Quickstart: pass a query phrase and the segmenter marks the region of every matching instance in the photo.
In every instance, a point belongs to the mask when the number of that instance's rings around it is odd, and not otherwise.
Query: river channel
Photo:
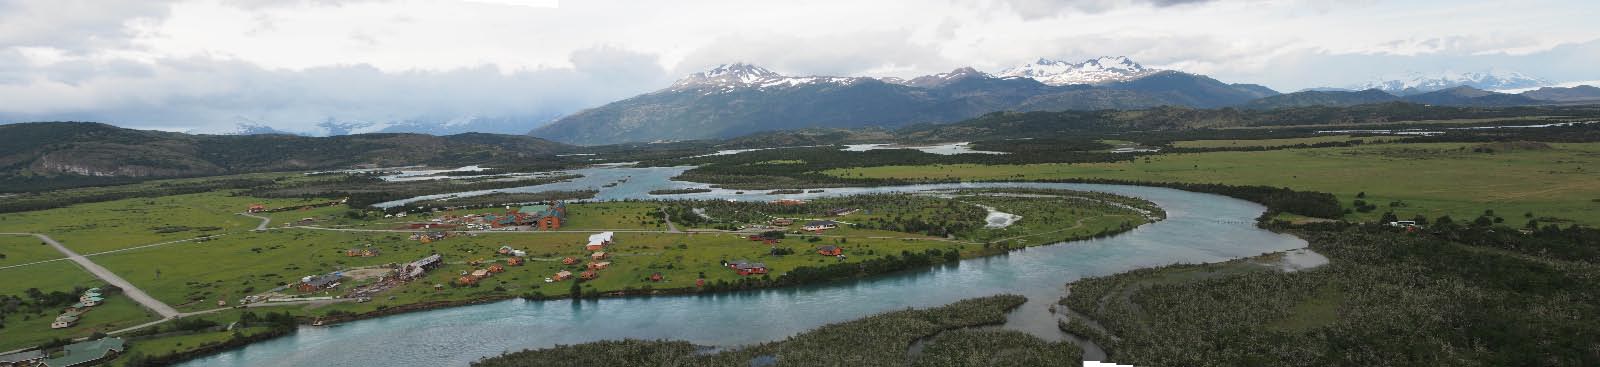
[[[715,294],[583,300],[528,301],[516,300],[403,314],[322,327],[303,326],[294,334],[181,364],[185,366],[382,366],[399,365],[462,366],[481,358],[517,350],[610,339],[679,339],[703,345],[730,346],[776,340],[820,326],[896,309],[935,306],[974,297],[1005,293],[1022,294],[1031,300],[1003,326],[1060,341],[1055,315],[1045,309],[1063,295],[1065,282],[1167,264],[1216,262],[1306,247],[1302,239],[1255,228],[1254,219],[1266,209],[1257,204],[1228,197],[1163,188],[1119,185],[1051,183],[973,183],[825,189],[817,194],[769,195],[764,191],[717,190],[707,193],[666,196],[648,195],[654,189],[708,187],[704,184],[669,180],[687,167],[599,167],[572,171],[586,177],[574,181],[498,191],[519,192],[585,189],[601,190],[596,200],[675,198],[762,200],[856,194],[1001,187],[1070,189],[1103,192],[1142,198],[1158,204],[1167,212],[1167,219],[1112,237],[1034,247],[998,256],[971,259],[927,269],[858,280],[788,288]]]

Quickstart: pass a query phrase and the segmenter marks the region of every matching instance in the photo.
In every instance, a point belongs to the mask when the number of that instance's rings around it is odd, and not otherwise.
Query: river
[[[1222,196],[1142,186],[1053,183],[971,183],[828,189],[820,193],[783,195],[725,190],[669,197],[748,200],[989,187],[1055,188],[1105,192],[1142,198],[1162,206],[1168,218],[1113,237],[1029,248],[1004,255],[971,259],[929,269],[858,280],[789,288],[717,294],[585,300],[528,301],[515,300],[397,315],[322,327],[304,326],[291,335],[186,363],[182,366],[376,366],[399,365],[458,366],[503,352],[608,339],[678,339],[704,345],[730,346],[776,340],[829,323],[846,321],[889,310],[940,305],[967,298],[1004,293],[1025,294],[1031,302],[1012,314],[1004,326],[1059,341],[1055,315],[1043,310],[1062,296],[1064,284],[1077,279],[1176,263],[1214,262],[1306,247],[1302,239],[1255,228],[1254,219],[1266,209],[1258,204]],[[505,191],[531,191],[590,188],[601,190],[597,199],[660,198],[646,194],[651,189],[701,187],[708,185],[669,180],[685,167],[632,168],[607,167],[572,171],[586,175],[580,180]],[[607,188],[601,185],[625,179],[622,183]]]

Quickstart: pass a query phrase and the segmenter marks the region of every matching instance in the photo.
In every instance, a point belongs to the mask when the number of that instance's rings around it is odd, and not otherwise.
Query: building
[[[338,286],[341,276],[337,273],[314,276],[307,276],[302,278],[300,283],[295,286],[298,291],[303,292],[313,292],[324,289],[331,288]]]
[[[858,210],[851,208],[837,208],[826,211],[826,214],[830,216],[842,216],[850,214],[855,212]]]
[[[511,266],[518,266],[523,265],[524,261],[522,257],[512,257],[507,260],[507,264]]]
[[[64,347],[62,356],[44,360],[41,365],[51,367],[71,367],[95,365],[114,358],[122,353],[125,349],[125,341],[118,337],[109,337],[97,340],[93,340],[70,344]]]
[[[578,260],[573,257],[564,257],[561,262],[565,265],[572,265],[576,264]]]
[[[347,257],[373,257],[378,255],[382,252],[376,248],[367,247],[363,248],[347,249],[345,253]]]
[[[596,252],[592,254],[591,255],[591,259],[594,260],[602,260],[608,258],[609,256],[606,252],[602,251],[598,252]]]
[[[74,326],[78,322],[80,313],[73,311],[69,311],[66,313],[58,316],[51,325],[51,329],[61,329]]]
[[[522,224],[529,225],[536,229],[543,230],[552,230],[559,229],[566,214],[566,208],[563,202],[558,202],[546,205],[532,205],[524,206],[516,210],[516,214],[522,215]]]
[[[263,212],[267,210],[263,204],[251,204],[246,211],[249,213],[258,213]]]
[[[599,251],[614,243],[614,232],[602,232],[602,233],[590,235],[588,243],[584,248],[588,251]]]
[[[741,263],[732,267],[740,275],[745,276],[759,274],[765,274],[769,271],[763,263]]]
[[[419,278],[427,271],[435,269],[442,264],[442,256],[438,254],[433,254],[429,256],[409,263],[401,268],[399,273],[402,278],[407,280]]]
[[[43,360],[48,356],[43,351],[37,350],[27,351],[3,355],[0,355],[0,367],[34,366]]]
[[[563,270],[556,273],[552,278],[555,281],[560,281],[568,279],[572,277],[572,272],[565,270]]]
[[[492,264],[494,265],[490,265],[487,269],[490,273],[500,273],[504,271],[504,267],[498,264]]]
[[[603,270],[609,266],[610,262],[606,261],[602,261],[600,262],[596,262],[590,263],[586,266],[590,270]]]
[[[492,273],[486,269],[476,269],[470,273],[470,276],[477,279],[481,279],[489,277]]]
[[[815,221],[809,222],[804,225],[803,229],[807,231],[820,231],[837,228],[838,226],[837,222],[824,220],[826,221]]]
[[[455,281],[459,285],[471,285],[476,284],[478,279],[471,276],[461,276]]]
[[[818,254],[826,256],[838,256],[842,254],[842,248],[837,246],[829,245],[818,247],[817,252]]]
[[[776,226],[789,226],[794,224],[796,222],[792,219],[784,218],[778,218],[780,219],[775,219],[770,222],[771,225]]]
[[[656,272],[651,275],[648,279],[653,282],[659,282],[663,280],[663,276],[658,272]]]
[[[598,273],[594,271],[585,271],[579,274],[579,278],[583,280],[590,280],[595,279],[598,275]]]

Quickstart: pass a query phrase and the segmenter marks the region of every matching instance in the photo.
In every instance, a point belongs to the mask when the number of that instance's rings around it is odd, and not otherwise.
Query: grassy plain
[[[1133,162],[1065,164],[889,166],[830,170],[825,173],[846,177],[921,179],[1006,180],[1067,179],[1080,178],[1275,186],[1334,193],[1348,208],[1359,193],[1367,194],[1363,200],[1378,206],[1377,210],[1349,215],[1353,220],[1374,220],[1390,209],[1403,219],[1418,214],[1433,218],[1445,215],[1469,220],[1489,210],[1517,225],[1527,220],[1525,214],[1555,222],[1566,221],[1600,226],[1600,161],[1600,143],[1551,144],[1551,150],[1502,150],[1491,153],[1474,152],[1475,143],[1432,143],[1428,144],[1390,144],[1340,148],[1292,149],[1256,152],[1223,152],[1153,155]]]
[[[65,258],[62,254],[53,247],[46,244],[34,236],[28,235],[0,235],[0,267],[31,263],[39,261]]]
[[[1353,140],[1362,140],[1369,142],[1392,141],[1401,139],[1401,136],[1374,136],[1356,137],[1349,135],[1322,135],[1310,137],[1274,139],[1246,139],[1224,140],[1193,140],[1172,142],[1174,147],[1183,148],[1236,148],[1259,147],[1272,147],[1289,146],[1301,144],[1311,144],[1337,142],[1343,142]]]
[[[17,313],[5,312],[3,325],[0,329],[0,352],[43,343],[55,338],[87,337],[97,331],[104,332],[141,324],[159,318],[123,295],[110,295],[103,304],[84,314],[76,326],[63,329],[51,329],[50,325],[62,310],[58,308],[47,308],[36,313],[20,308]],[[0,270],[0,279],[9,280],[0,283],[0,295],[16,296],[26,298],[27,289],[35,288],[44,293],[58,292],[73,293],[76,288],[98,287],[105,284],[74,263],[69,261],[57,261]]]

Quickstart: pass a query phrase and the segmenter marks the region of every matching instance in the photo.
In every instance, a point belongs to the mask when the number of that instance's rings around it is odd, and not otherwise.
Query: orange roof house
[[[591,259],[596,260],[600,260],[608,258],[609,256],[606,252],[602,251],[600,252],[596,252],[592,254],[591,255]]]
[[[595,262],[587,264],[587,268],[591,270],[601,270],[607,268],[611,262],[604,261],[599,262]]]
[[[573,257],[566,257],[562,259],[562,263],[565,265],[572,265],[577,263],[577,259]]]
[[[663,277],[658,271],[657,273],[653,273],[649,278],[650,281],[654,282],[658,282],[662,281]]]
[[[598,273],[594,271],[585,271],[579,274],[579,278],[585,280],[590,280],[595,279],[598,275]]]
[[[507,264],[513,266],[519,266],[523,264],[524,262],[523,258],[519,257],[512,257],[507,260]]]
[[[829,245],[825,245],[827,246],[822,246],[817,249],[817,253],[821,255],[828,256],[837,256],[842,254],[842,248],[837,246]]]
[[[498,264],[493,264],[487,268],[487,271],[491,273],[500,273],[504,271],[504,267]]]
[[[552,278],[552,279],[556,281],[560,281],[568,279],[572,277],[572,272],[565,270],[563,270],[556,273]]]

